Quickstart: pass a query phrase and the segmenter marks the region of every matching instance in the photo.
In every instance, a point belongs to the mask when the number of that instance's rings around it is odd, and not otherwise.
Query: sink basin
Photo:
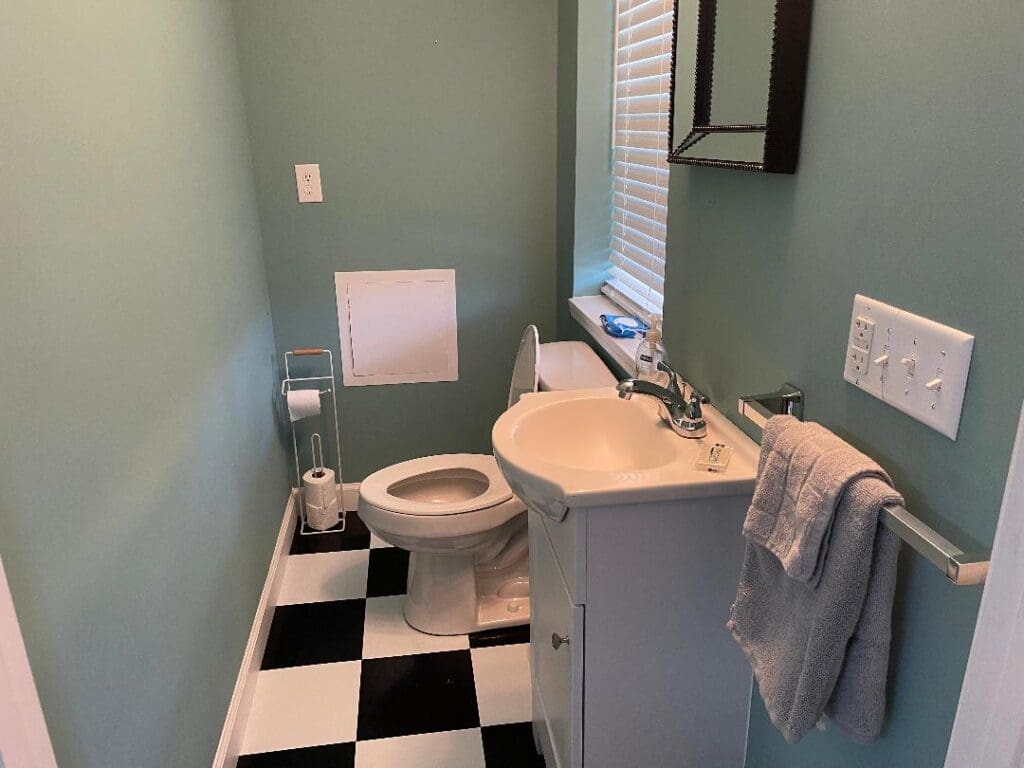
[[[751,493],[756,473],[758,446],[712,407],[704,408],[709,430],[705,439],[680,438],[660,419],[657,402],[646,397],[621,400],[613,388],[528,394],[499,418],[492,431],[493,455],[513,490],[527,505],[560,521],[569,508]],[[709,443],[723,443],[733,448],[733,457],[725,472],[711,472],[694,466],[702,449]]]
[[[616,398],[598,397],[561,400],[528,411],[519,422],[514,437],[516,444],[540,462],[572,469],[609,471],[628,471],[648,469],[669,464],[677,458],[676,446],[672,443],[678,439],[667,430],[652,430],[646,415],[638,411],[635,402]]]

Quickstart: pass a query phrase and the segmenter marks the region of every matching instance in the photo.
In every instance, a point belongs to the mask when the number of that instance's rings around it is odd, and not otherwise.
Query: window
[[[612,148],[613,199],[611,245],[611,271],[603,291],[628,309],[641,314],[661,313],[663,304],[668,176],[667,154],[672,56],[673,0],[616,0],[616,13]]]

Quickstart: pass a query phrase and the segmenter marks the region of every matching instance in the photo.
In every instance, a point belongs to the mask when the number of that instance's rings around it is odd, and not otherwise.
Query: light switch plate
[[[298,203],[323,203],[323,198],[319,164],[296,164],[295,169]]]
[[[846,380],[954,440],[957,436],[975,337],[963,332],[858,294],[854,301],[844,375]],[[865,369],[858,354],[866,343],[868,347]],[[866,323],[875,323],[869,341],[865,339]]]

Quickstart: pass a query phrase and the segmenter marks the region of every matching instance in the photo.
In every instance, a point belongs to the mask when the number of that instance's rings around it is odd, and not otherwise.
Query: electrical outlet
[[[862,316],[858,316],[854,319],[852,340],[853,346],[866,351],[870,351],[875,328],[875,323],[869,319]]]
[[[855,298],[844,373],[846,380],[954,440],[957,435],[974,341],[973,336],[858,294]]]
[[[323,198],[319,164],[296,164],[295,169],[298,203],[323,203]]]
[[[850,360],[849,365],[855,373],[863,376],[867,374],[870,366],[869,359],[869,353],[865,350],[852,345],[849,350],[849,354]]]
[[[844,375],[846,380],[880,399],[884,399],[884,386],[890,370],[889,337],[898,310],[890,306],[861,296],[856,296],[850,327]],[[853,350],[862,350],[865,359],[860,363],[852,358]]]

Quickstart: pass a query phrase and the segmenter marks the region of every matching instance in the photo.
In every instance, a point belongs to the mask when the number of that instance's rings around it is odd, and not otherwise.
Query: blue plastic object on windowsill
[[[639,318],[632,316],[601,314],[600,319],[603,329],[607,334],[617,338],[633,338],[639,335],[645,335],[650,328],[649,324]]]

